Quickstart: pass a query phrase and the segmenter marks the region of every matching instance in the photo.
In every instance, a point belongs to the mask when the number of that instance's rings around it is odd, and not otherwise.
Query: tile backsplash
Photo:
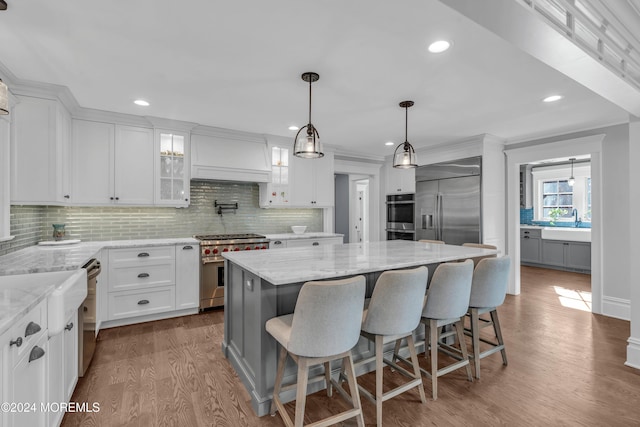
[[[53,232],[52,223],[66,223],[66,238],[89,241],[152,238],[166,238],[190,236],[196,234],[237,233],[259,233],[266,234],[291,232],[290,225],[307,225],[307,231],[323,231],[323,209],[260,209],[258,184],[215,181],[191,181],[191,205],[187,208],[131,207],[69,207],[47,206],[11,206],[10,221],[11,235],[16,236],[14,240],[0,244],[0,256],[36,244],[41,240],[50,240]],[[222,216],[217,214],[214,205],[215,199],[220,203],[238,203],[237,211],[225,211]]]

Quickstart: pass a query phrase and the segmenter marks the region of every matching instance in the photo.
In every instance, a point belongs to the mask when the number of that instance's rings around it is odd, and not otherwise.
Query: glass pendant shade
[[[320,158],[324,156],[320,141],[319,133],[311,121],[311,103],[312,95],[311,84],[319,79],[319,74],[312,72],[304,72],[301,77],[304,81],[309,83],[309,120],[308,124],[300,129],[297,133],[295,139],[293,152],[294,156],[304,158]]]
[[[5,115],[9,114],[8,95],[8,90],[7,85],[3,83],[1,79],[0,80],[0,115]]]
[[[407,169],[417,167],[417,159],[415,151],[412,145],[408,141],[407,135],[408,127],[408,108],[414,105],[414,101],[404,101],[399,104],[400,107],[405,108],[405,142],[397,146],[394,152],[393,166],[394,168]]]

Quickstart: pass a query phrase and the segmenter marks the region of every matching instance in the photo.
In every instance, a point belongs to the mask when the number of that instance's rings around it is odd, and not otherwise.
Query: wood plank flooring
[[[595,315],[572,307],[587,307],[591,276],[531,267],[522,267],[522,295],[508,296],[499,313],[509,361],[509,366],[503,366],[499,353],[482,359],[482,380],[469,383],[463,369],[440,377],[437,402],[430,400],[430,380],[424,379],[428,402],[422,406],[417,391],[410,391],[384,403],[382,420],[386,426],[559,426],[640,426],[640,371],[624,366],[630,322]],[[92,413],[67,413],[62,426],[283,426],[280,416],[257,418],[251,408],[249,397],[220,349],[223,332],[223,312],[218,310],[203,314],[104,330],[100,332],[96,354],[87,375],[79,381],[72,400],[76,402],[100,403],[100,411]],[[307,398],[307,423],[347,408],[337,393],[330,399],[321,391]],[[375,425],[375,406],[362,398],[366,425]],[[404,380],[397,374],[385,369],[385,390]],[[371,373],[357,378],[358,382],[374,390],[375,376]],[[429,368],[423,353],[419,358],[422,367]],[[292,416],[295,407],[290,403],[286,406]]]

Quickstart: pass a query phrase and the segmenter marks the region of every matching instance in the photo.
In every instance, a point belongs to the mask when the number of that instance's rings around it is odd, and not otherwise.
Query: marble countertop
[[[340,234],[324,232],[307,232],[300,234],[291,233],[271,234],[267,234],[264,236],[271,240],[283,240],[304,239],[323,238],[340,237],[344,237],[344,235]]]
[[[274,285],[278,285],[353,275],[371,272],[444,262],[473,257],[497,254],[496,250],[450,245],[433,244],[399,240],[378,242],[328,245],[306,248],[286,248],[270,251],[247,251],[223,253],[225,258]]]

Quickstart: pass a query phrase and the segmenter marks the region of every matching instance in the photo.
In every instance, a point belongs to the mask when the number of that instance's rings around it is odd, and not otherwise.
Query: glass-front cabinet
[[[291,205],[290,198],[290,149],[280,146],[270,146],[272,178],[271,183],[260,183],[260,207],[285,207]]]
[[[189,206],[189,167],[190,167],[188,146],[189,142],[188,134],[183,132],[156,129],[156,145],[159,156],[159,169],[157,174],[159,181],[156,191],[156,205],[185,206]]]

